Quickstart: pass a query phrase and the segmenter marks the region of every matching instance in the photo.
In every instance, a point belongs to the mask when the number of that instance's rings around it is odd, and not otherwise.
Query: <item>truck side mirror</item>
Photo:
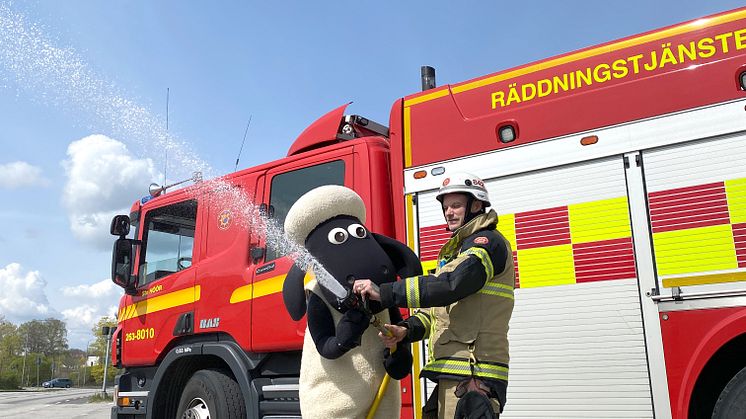
[[[125,215],[116,215],[111,222],[110,229],[110,233],[113,235],[123,237],[129,234],[130,228],[130,220],[129,216]]]
[[[126,294],[132,295],[136,295],[136,277],[132,274],[134,266],[133,263],[133,256],[134,252],[133,247],[137,241],[121,237],[115,241],[112,253],[112,281],[116,284],[124,289]]]

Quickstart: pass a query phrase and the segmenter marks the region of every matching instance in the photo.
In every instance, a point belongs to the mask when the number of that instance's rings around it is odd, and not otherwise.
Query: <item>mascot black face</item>
[[[311,255],[341,284],[350,292],[354,279],[369,279],[379,285],[383,283],[395,281],[397,272],[391,259],[375,238],[362,224],[357,218],[341,215],[330,219],[317,226],[307,237],[305,246]],[[370,312],[377,313],[382,310],[380,303],[371,300],[368,305]],[[327,301],[335,301],[336,298],[322,287]]]

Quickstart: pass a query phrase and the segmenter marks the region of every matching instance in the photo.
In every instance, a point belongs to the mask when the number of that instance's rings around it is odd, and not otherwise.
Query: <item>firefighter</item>
[[[498,219],[495,210],[485,211],[491,204],[483,181],[478,177],[464,172],[450,176],[444,180],[437,195],[451,237],[439,252],[436,269],[429,274],[411,277],[392,283],[378,285],[368,280],[357,280],[353,285],[355,292],[373,300],[380,301],[384,307],[418,308],[412,316],[396,325],[386,325],[393,337],[379,336],[389,348],[401,341],[411,342],[429,338],[429,360],[420,375],[437,382],[437,388],[423,410],[423,417],[433,417],[436,409],[438,418],[468,417],[498,417],[505,404],[508,378],[508,324],[513,311],[515,275],[510,244],[496,228]]]

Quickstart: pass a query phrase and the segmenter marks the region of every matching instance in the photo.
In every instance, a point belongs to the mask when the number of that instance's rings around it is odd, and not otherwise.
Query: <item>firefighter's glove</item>
[[[356,309],[351,309],[345,312],[336,327],[336,336],[338,345],[344,349],[349,350],[358,346],[361,344],[361,337],[370,324],[370,315]]]
[[[395,379],[400,380],[407,376],[411,370],[413,360],[410,349],[410,344],[401,342],[397,345],[396,350],[391,354],[389,348],[385,349],[384,360],[384,365],[385,369],[390,376]]]

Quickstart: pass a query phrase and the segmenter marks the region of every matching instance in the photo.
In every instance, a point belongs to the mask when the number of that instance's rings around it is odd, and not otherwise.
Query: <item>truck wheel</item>
[[[238,383],[231,377],[221,370],[198,370],[188,381],[181,396],[178,411],[181,419],[234,419],[246,417],[246,409]]]
[[[714,407],[712,417],[714,419],[740,419],[746,417],[746,367],[739,372],[730,380],[721,393]]]

